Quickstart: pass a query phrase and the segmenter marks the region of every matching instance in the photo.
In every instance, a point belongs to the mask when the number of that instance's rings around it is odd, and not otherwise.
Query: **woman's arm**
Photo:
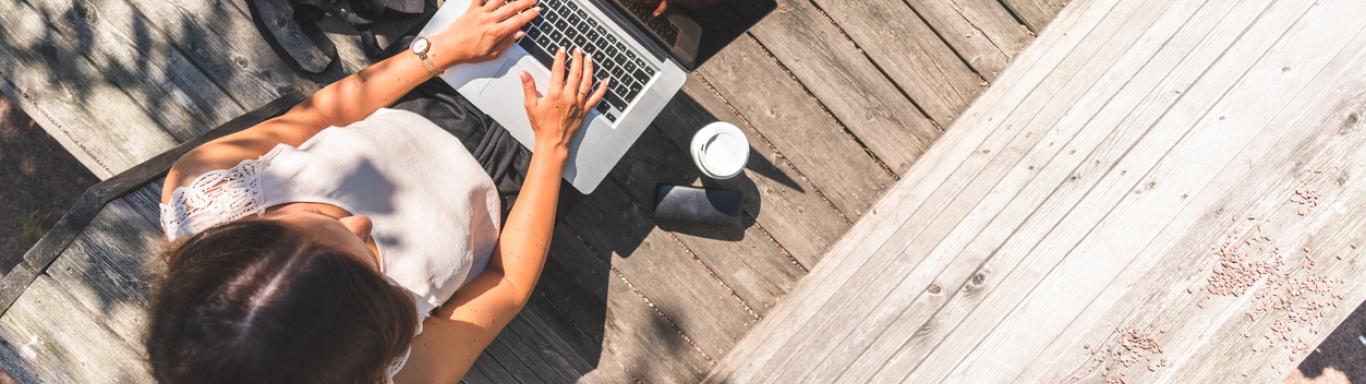
[[[406,50],[326,86],[284,114],[247,129],[206,143],[190,151],[172,166],[163,189],[162,202],[167,201],[176,187],[188,184],[198,175],[214,170],[230,168],[245,159],[259,158],[280,143],[298,146],[325,128],[349,125],[370,115],[380,108],[391,105],[404,95],[433,76],[426,68],[416,54]],[[445,30],[429,38],[432,46],[427,55],[436,67],[445,68],[461,63],[485,61],[497,57],[522,36],[521,27],[539,14],[539,8],[531,9],[537,0],[519,0],[509,3],[504,0],[474,0],[466,13]]]
[[[522,72],[527,108],[536,138],[535,147],[527,175],[485,272],[454,295],[436,314],[424,321],[424,332],[414,340],[410,360],[399,375],[398,382],[456,382],[463,377],[479,355],[526,304],[543,269],[551,240],[562,173],[569,151],[569,143],[583,124],[584,116],[603,99],[609,80],[601,82],[594,91],[592,60],[576,49],[571,67],[565,72],[566,53],[562,47],[557,53],[546,95],[539,98],[530,75]]]

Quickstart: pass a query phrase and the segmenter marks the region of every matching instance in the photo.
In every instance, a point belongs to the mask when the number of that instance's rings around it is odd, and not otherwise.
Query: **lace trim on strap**
[[[199,176],[189,185],[177,188],[173,193],[168,204],[161,205],[160,221],[164,232],[169,240],[174,241],[182,237],[188,237],[219,224],[234,221],[250,215],[264,213],[264,198],[260,184],[259,172],[269,164],[268,155],[259,159],[248,159],[229,169],[212,171]]]

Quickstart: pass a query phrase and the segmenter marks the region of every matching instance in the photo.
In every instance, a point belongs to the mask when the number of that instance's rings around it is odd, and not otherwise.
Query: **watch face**
[[[412,46],[412,50],[417,53],[424,53],[428,50],[429,46],[429,41],[424,38],[419,38],[414,41]]]

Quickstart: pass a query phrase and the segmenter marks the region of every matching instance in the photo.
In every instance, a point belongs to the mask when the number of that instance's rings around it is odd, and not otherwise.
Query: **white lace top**
[[[499,200],[493,182],[459,140],[423,117],[407,111],[383,109],[367,118],[344,128],[327,128],[296,148],[281,143],[261,158],[245,160],[232,168],[200,174],[190,185],[176,189],[167,204],[161,205],[161,222],[167,238],[174,240],[194,235],[212,226],[263,213],[268,207],[293,202],[313,202],[333,204],[350,212],[369,216],[373,223],[372,235],[380,250],[383,274],[412,294],[417,305],[419,334],[422,320],[483,269],[496,244],[499,231]],[[389,379],[401,368],[407,357],[407,352],[390,367]]]

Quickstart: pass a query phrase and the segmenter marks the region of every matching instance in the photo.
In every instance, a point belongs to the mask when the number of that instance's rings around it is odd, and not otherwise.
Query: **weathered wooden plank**
[[[241,114],[244,110],[213,84],[202,71],[170,45],[163,36],[150,28],[138,13],[121,1],[69,1],[27,0],[33,12],[43,15],[49,26],[75,43],[76,49],[70,53],[82,54],[101,70],[103,76],[128,94],[144,108],[150,118],[158,122],[158,126],[138,127],[121,127],[125,129],[161,129],[181,141],[187,141],[215,125]]]
[[[567,361],[579,376],[594,369],[598,362],[602,346],[600,330],[596,338],[579,325],[569,314],[572,310],[565,309],[555,301],[553,296],[545,293],[555,288],[538,285],[537,290],[527,307],[523,312],[522,326],[528,330],[525,334],[529,334],[531,339],[543,342],[559,355],[558,359]],[[602,298],[594,296],[569,296],[577,299],[566,302],[575,302],[581,306],[572,308],[598,313],[596,324],[600,326],[603,322],[603,314],[606,309]]]
[[[695,382],[709,367],[709,357],[691,343],[689,338],[677,329],[676,324],[664,316],[664,312],[639,294],[606,261],[599,258],[566,225],[560,224],[555,232],[551,256],[539,286],[556,307],[566,312],[578,328],[587,332],[600,347],[598,356],[589,356],[589,361],[596,361],[595,369],[580,381],[618,383],[642,380],[650,382]],[[571,294],[587,290],[588,296]]]
[[[899,276],[904,276],[921,262],[923,246],[926,250],[945,237],[954,224],[968,215],[975,203],[987,195],[1009,168],[998,164],[1013,164],[1070,110],[1092,90],[1089,86],[1104,76],[1124,53],[1131,50],[1156,50],[1161,40],[1138,48],[1134,46],[1140,35],[1157,21],[1160,10],[1137,11],[1120,22],[1102,25],[1100,31],[1115,31],[1096,35],[1106,38],[1085,41],[1060,66],[1059,75],[1046,80],[1035,89],[1036,95],[1020,109],[1031,113],[1010,115],[1000,123],[1005,127],[1004,133],[987,137],[983,142],[970,144],[979,148],[977,156],[969,157],[920,208],[919,212],[904,224],[904,232],[891,239],[870,255],[854,275],[866,277],[833,283],[828,289],[837,290],[834,297],[858,297],[866,300],[830,300],[821,311],[824,315],[808,321],[806,333],[841,335],[853,331],[862,316],[841,316],[850,313],[879,313],[879,303],[900,281]],[[837,336],[828,338],[792,338],[765,368],[778,381],[791,380],[808,371],[794,371],[795,367],[812,367],[843,338]],[[919,240],[920,246],[910,245],[916,252],[904,255],[899,251],[913,240]],[[1123,82],[1116,82],[1111,88],[1116,88]]]
[[[881,91],[888,84],[888,78],[940,127],[948,127],[985,88],[984,79],[976,74],[903,0],[875,0],[855,2],[823,0],[784,0],[780,11],[768,17],[751,31],[762,43],[835,111],[841,103],[830,100],[842,96],[860,114],[877,113],[910,114],[907,107],[888,102],[896,99],[897,90]],[[938,135],[916,126],[905,126],[928,145]],[[884,99],[888,107],[885,111],[868,107],[858,109],[856,105],[869,102],[872,98]],[[854,131],[869,144],[885,139],[885,132],[869,135]],[[843,116],[836,112],[851,127],[877,122]],[[901,147],[899,151],[922,153],[926,147]],[[821,92],[848,89],[851,94],[831,94],[827,98]],[[908,163],[893,168],[901,172]],[[823,47],[810,42],[825,42]]]
[[[23,346],[20,346],[12,344],[0,337],[0,380],[7,380],[6,383],[34,383],[39,382],[37,377],[26,367],[21,363],[23,359],[19,354],[17,350]]]
[[[236,8],[229,0],[190,0],[169,2],[146,0],[123,0],[135,7],[147,24],[166,36],[172,45],[205,71],[215,83],[246,108],[253,108],[292,90],[310,94],[318,86],[295,75],[264,41],[245,12]]]
[[[5,361],[6,366],[21,366],[41,382],[99,383],[112,382],[128,383],[152,381],[141,348],[127,343],[104,325],[103,319],[79,306],[46,276],[40,276],[23,296],[0,319],[0,338],[14,348],[14,354],[20,357],[19,361]],[[53,318],[52,313],[64,314],[60,320]]]
[[[800,84],[781,75],[782,69],[751,39],[739,39],[693,74],[746,118],[746,122],[803,174],[847,217],[857,217],[869,207],[874,199],[893,182],[891,175],[881,169],[875,160],[865,154],[857,141],[843,133],[841,124],[823,110],[819,102],[800,88]]]
[[[499,383],[490,378],[483,370],[484,366],[477,361],[460,381],[461,383],[472,384],[495,383]]]
[[[1080,0],[1085,4],[1061,15],[1058,21],[1073,33],[1045,33],[1020,58],[1015,70],[1008,71],[1002,77],[1003,82],[1020,83],[1013,87],[994,87],[956,123],[966,126],[982,125],[977,129],[950,130],[941,140],[942,144],[933,147],[903,178],[896,188],[892,190],[840,240],[798,288],[744,339],[708,376],[707,382],[743,381],[752,380],[760,373],[759,367],[781,349],[784,340],[795,336],[801,327],[791,325],[804,322],[817,314],[823,303],[833,295],[833,290],[821,283],[828,281],[844,281],[859,268],[852,257],[865,255],[875,250],[915,211],[905,206],[924,199],[954,169],[934,165],[941,162],[959,162],[976,153],[975,146],[960,144],[980,141],[1000,125],[987,124],[1001,119],[1033,93],[1033,88],[1047,77],[1051,71],[1092,29],[1108,16],[1115,2],[1097,2]]]
[[[1179,108],[1166,115],[1138,145],[1116,165],[1116,169],[1141,169],[1157,164],[1150,172],[1133,172],[1126,175],[1111,173],[1046,237],[1039,242],[997,288],[992,290],[951,336],[927,357],[911,377],[923,379],[965,374],[963,369],[979,367],[981,355],[990,354],[979,346],[999,346],[1002,333],[1013,332],[1009,347],[998,349],[1002,352],[1037,346],[1038,338],[1056,335],[1058,322],[1074,317],[1076,301],[1101,288],[1187,203],[1169,201],[1168,190],[1198,190],[1277,114],[1282,104],[1274,95],[1296,94],[1349,38],[1330,27],[1335,20],[1331,14],[1356,14],[1356,10],[1326,5],[1313,10],[1266,56],[1254,51],[1252,58],[1262,58],[1233,89],[1194,90],[1190,100],[1219,99],[1213,108]],[[1027,297],[1056,297],[1059,282],[1069,284],[1064,295],[1076,298],[1055,300],[1048,313],[1056,320],[1032,322],[1025,333],[1019,333],[1021,324],[1009,319],[1032,318],[1039,308],[1026,302]],[[1015,374],[1019,368],[1004,360],[990,376]],[[1328,53],[1309,56],[1290,47],[1307,44]],[[1108,257],[1065,257],[1070,254],[1104,255]],[[1304,71],[1282,71],[1284,64]],[[1256,128],[1232,130],[1219,128],[1246,126]],[[936,365],[946,360],[955,362],[948,367]],[[1227,116],[1226,122],[1214,123],[1219,116]],[[1064,280],[1043,279],[1051,275]]]
[[[162,265],[153,259],[161,250],[163,241],[158,222],[150,220],[140,212],[155,208],[160,191],[153,188],[145,188],[132,195],[141,197],[116,201],[106,206],[79,237],[45,271],[51,284],[64,292],[88,312],[99,314],[104,325],[130,345],[140,346],[145,334],[146,312],[150,302],[149,296],[152,283],[163,270]]]
[[[743,176],[725,180],[710,180],[714,185],[753,194],[746,199],[745,211],[789,253],[807,269],[814,267],[821,256],[850,227],[850,220],[820,194],[812,182],[799,172],[741,116],[697,78],[690,78],[685,84],[682,92],[674,98],[653,126],[681,148],[689,147],[693,135],[705,125],[715,121],[732,122],[747,134],[751,149],[749,161]]]
[[[494,344],[478,357],[466,376],[461,380],[473,383],[484,383],[505,384],[522,383],[522,381],[516,377],[513,371],[505,367],[499,362],[495,356],[504,353],[501,346],[494,347],[498,344],[498,339],[495,339]]]
[[[593,369],[598,356],[590,353],[599,351],[600,345],[583,345],[588,339],[553,307],[543,302],[547,300],[543,297],[535,299],[523,310],[511,325],[517,335],[526,343],[532,346],[547,364],[556,368],[567,381],[573,381]]]
[[[136,101],[123,92],[115,82],[105,76],[102,68],[83,56],[79,46],[52,29],[42,17],[22,2],[4,2],[0,8],[0,73],[10,86],[11,95],[27,113],[98,177],[107,178],[174,145],[176,139],[164,131],[136,128],[159,126]]]
[[[889,360],[914,360],[914,355],[928,353],[922,343],[933,344],[941,334],[952,328],[952,323],[930,320],[950,298],[962,293],[970,298],[996,269],[979,270],[999,245],[1028,219],[1059,215],[1066,210],[1038,209],[1045,198],[1075,193],[1084,194],[1100,171],[1092,168],[1107,168],[1142,136],[1149,124],[1187,92],[1186,86],[1197,80],[1262,11],[1267,2],[1244,2],[1246,6],[1230,16],[1231,3],[1186,4],[1194,15],[1187,21],[1179,17],[1169,22],[1185,23],[1178,28],[1150,34],[1138,45],[1161,46],[1161,50],[1131,50],[1103,81],[1092,88],[1102,92],[1088,97],[1049,130],[1024,158],[1013,164],[999,165],[1010,170],[962,221],[950,225],[955,226],[948,236],[933,245],[912,244],[898,253],[919,254],[923,246],[926,256],[879,305],[896,309],[877,313],[884,318],[865,320],[854,333],[867,338],[864,328],[885,329],[844,373],[851,380],[865,380]],[[1051,225],[1046,222],[1031,224],[1034,228]],[[913,351],[902,346],[908,343],[917,346]],[[1162,31],[1161,22],[1150,30]],[[896,364],[887,364],[894,369],[904,369]]]
[[[142,196],[153,196],[148,204],[154,205],[160,189],[148,183],[157,184],[171,163],[186,152],[202,143],[248,127],[270,117],[278,115],[298,102],[302,96],[294,92],[223,124],[193,140],[171,149],[87,189],[49,231],[31,248],[25,253],[23,262],[10,274],[0,281],[0,313],[7,309],[37,275],[43,271],[85,231],[87,225],[97,217],[105,205],[139,188],[150,189],[152,193],[143,193]],[[157,209],[150,211],[138,211],[150,221],[156,221]]]
[[[752,310],[699,261],[666,233],[655,227],[646,214],[617,185],[606,183],[586,199],[565,221],[602,260],[611,260],[611,265],[700,347],[710,355],[721,356],[741,337],[755,319]]]
[[[1050,20],[1064,8],[1069,3],[1065,0],[999,0],[1005,5],[1034,32],[1041,32],[1049,24]]]
[[[528,306],[500,333],[495,343],[498,347],[497,351],[491,346],[489,352],[495,354],[499,364],[508,369],[510,373],[520,381],[526,383],[564,383],[573,382],[592,368],[563,339],[558,333],[542,327],[540,323],[540,307]]]
[[[938,78],[912,77],[920,82],[893,84],[860,49],[877,49],[856,45],[813,4],[806,0],[783,0],[776,10],[748,30],[753,39],[743,38],[734,42],[719,55],[737,54],[755,59],[770,57],[782,66],[775,70],[764,66],[736,67],[735,71],[769,79],[787,77],[799,80],[802,93],[810,93],[875,155],[895,172],[901,172],[922,153],[961,110],[971,98],[963,99],[964,90],[981,90],[980,81],[917,17],[895,23],[919,23],[921,35],[900,35],[894,40],[927,38],[933,40],[945,61],[926,68],[953,69],[939,74]],[[922,59],[926,65],[935,60],[924,49],[916,49],[896,62],[884,63],[882,68],[901,74],[901,63],[914,59]],[[733,103],[751,102],[768,103],[773,99],[760,94],[746,94],[738,91],[725,97]],[[739,14],[756,13],[760,2],[728,2]],[[739,24],[734,20],[721,19],[712,22],[722,25]],[[747,54],[730,51],[755,49]],[[896,7],[907,8],[897,0]],[[892,80],[903,80],[894,74]],[[729,84],[713,84],[719,88]],[[717,14],[723,17],[735,14]]]
[[[1243,189],[1208,188],[1192,198],[1194,206],[1218,207],[1201,211],[1189,208],[1183,218],[1190,223],[1173,223],[1143,251],[1143,255],[1103,292],[1069,328],[1074,330],[1052,341],[1049,346],[1021,377],[1037,380],[1099,374],[1080,345],[1095,345],[1114,330],[1101,324],[1123,324],[1154,333],[1163,348],[1160,358],[1170,362],[1151,373],[1141,369],[1117,370],[1132,381],[1147,381],[1154,377],[1191,382],[1232,377],[1252,383],[1283,379],[1290,369],[1308,350],[1283,356],[1286,343],[1270,330],[1272,322],[1288,319],[1286,312],[1256,313],[1257,301],[1251,291],[1240,291],[1237,298],[1214,296],[1205,291],[1210,273],[1221,260],[1213,251],[1229,243],[1244,250],[1251,261],[1265,261],[1275,251],[1238,243],[1261,244],[1261,235],[1282,246],[1296,278],[1312,273],[1330,280],[1341,279],[1345,285],[1331,287],[1331,294],[1320,295],[1310,292],[1294,301],[1315,300],[1329,305],[1325,318],[1299,305],[1296,314],[1310,321],[1294,323],[1293,337],[1305,337],[1307,346],[1314,346],[1363,299],[1361,287],[1359,253],[1353,249],[1363,230],[1361,196],[1366,187],[1358,176],[1366,167],[1357,150],[1365,139],[1360,121],[1352,118],[1362,112],[1361,75],[1350,72],[1333,90],[1313,97],[1319,99],[1288,126],[1309,128],[1283,137],[1245,169],[1240,162],[1224,171],[1211,185],[1243,185]],[[1315,192],[1323,206],[1310,208],[1301,216],[1295,203],[1286,198],[1307,189]],[[1306,269],[1300,257],[1311,257],[1317,266]],[[1275,348],[1265,348],[1268,333],[1279,343]],[[1148,257],[1156,261],[1149,269],[1139,265]],[[1332,294],[1344,294],[1341,301]],[[1263,284],[1261,291],[1273,289]]]
[[[1011,60],[1027,46],[1034,36],[1025,26],[1015,19],[998,0],[910,0],[907,2],[921,18],[965,61],[986,81],[994,81],[1007,67]],[[894,40],[885,37],[883,41]]]

